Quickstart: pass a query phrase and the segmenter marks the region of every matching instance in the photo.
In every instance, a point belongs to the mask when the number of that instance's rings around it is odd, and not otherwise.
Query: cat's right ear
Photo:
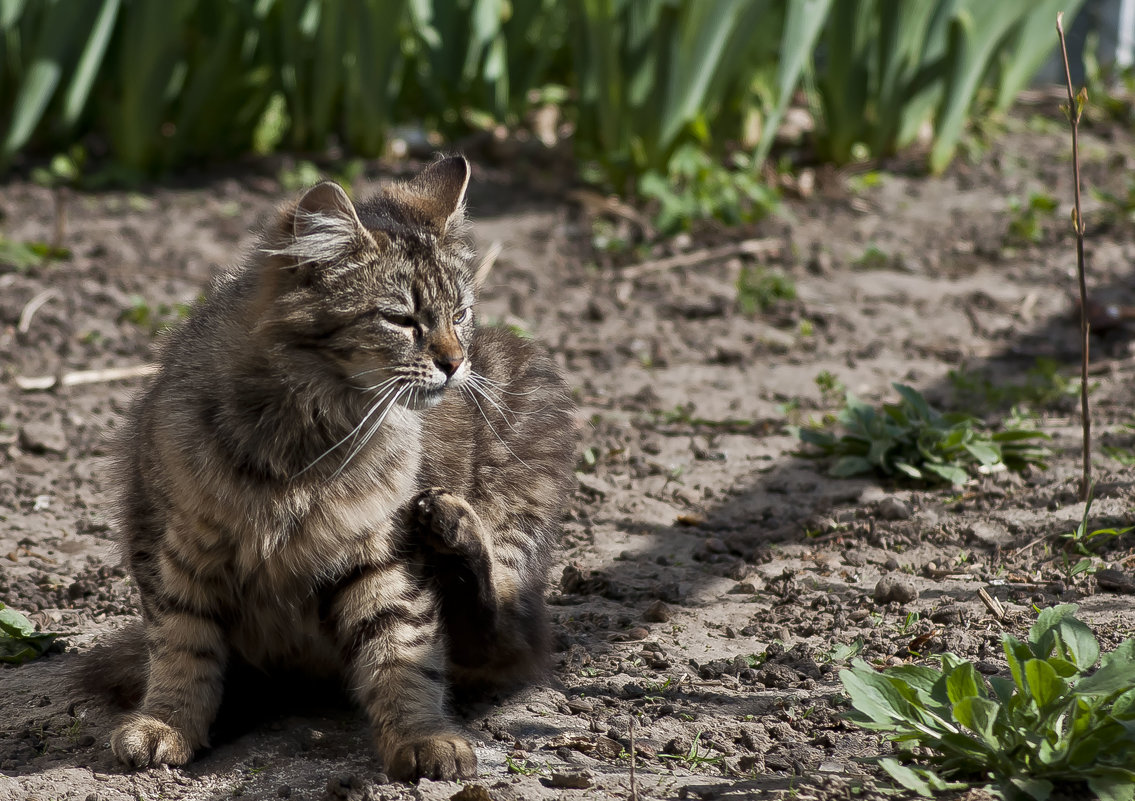
[[[285,213],[279,233],[285,241],[268,250],[274,256],[290,257],[295,267],[313,264],[331,265],[338,263],[364,248],[377,246],[374,238],[361,223],[354,205],[343,189],[334,182],[324,181],[307,190],[294,207]]]

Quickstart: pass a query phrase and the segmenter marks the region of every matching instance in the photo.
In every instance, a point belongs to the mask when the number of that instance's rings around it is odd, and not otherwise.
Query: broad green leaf
[[[1067,686],[1046,661],[1038,659],[1030,659],[1024,663],[1023,668],[1024,677],[1029,694],[1042,709],[1062,696],[1067,691]]]
[[[969,477],[966,471],[962,468],[955,465],[936,464],[926,463],[922,468],[939,476],[954,485],[959,486],[966,483]]]
[[[1079,606],[1075,604],[1061,604],[1040,611],[1036,620],[1029,630],[1028,643],[1036,657],[1044,659],[1051,655],[1055,646],[1055,629],[1060,622],[1066,618],[1074,616]]]
[[[886,678],[880,675],[860,660],[855,660],[852,668],[839,671],[839,677],[852,702],[853,707],[874,721],[881,723],[910,720],[911,714],[910,705]]]
[[[1003,705],[1007,705],[1016,690],[1016,685],[1012,680],[994,676],[990,678],[989,682],[999,702]]]
[[[921,471],[909,464],[903,461],[894,461],[894,467],[900,472],[914,479],[921,479],[924,477]]]
[[[975,442],[972,442],[965,445],[966,450],[983,465],[988,466],[997,464],[1001,462],[1001,455],[998,449],[987,444]]]
[[[1100,651],[1098,641],[1089,627],[1077,618],[1071,617],[1061,620],[1054,630],[1056,642],[1056,656],[1074,663],[1081,672],[1089,670],[1099,661]]]
[[[830,475],[841,478],[853,476],[869,472],[873,469],[872,462],[866,458],[859,456],[852,456],[844,456],[837,460],[829,470]]]
[[[19,664],[41,656],[48,650],[58,635],[52,633],[36,632],[34,624],[19,612],[0,603],[0,662]]]
[[[790,429],[802,442],[822,448],[826,450],[831,448],[836,442],[836,438],[830,433],[809,428],[791,427]]]
[[[894,382],[892,386],[923,421],[930,421],[936,418],[937,414],[932,410],[923,396],[911,387],[900,383]]]
[[[1018,790],[1026,796],[1037,801],[1047,801],[1051,795],[1054,788],[1053,784],[1048,780],[1024,777],[1015,777],[1008,777],[1008,781]]]
[[[1031,658],[1031,653],[1029,647],[1012,636],[1005,633],[1002,637],[1003,650],[1014,682],[1018,691],[1022,693],[1026,693],[1026,686],[1022,668],[1023,662]]]
[[[995,724],[1000,707],[996,702],[979,696],[968,696],[960,699],[954,706],[953,710],[954,718],[962,725],[981,736],[988,745],[995,749],[1002,746],[996,735]]]
[[[1095,771],[1095,775],[1091,776],[1087,779],[1088,786],[1096,795],[1099,801],[1135,801],[1135,772],[1116,768]]]
[[[948,697],[951,703],[956,704],[964,698],[984,695],[982,682],[973,664],[969,662],[964,662],[956,667],[947,675],[946,686]]]
[[[1074,689],[1078,694],[1089,695],[1108,695],[1135,687],[1135,640],[1126,640],[1113,651],[1103,656],[1101,667],[1095,673],[1077,682]]]
[[[933,789],[924,777],[924,773],[930,773],[925,769],[918,769],[903,765],[893,758],[884,757],[879,759],[878,763],[888,775],[903,787],[916,793],[925,798],[933,798]]]
[[[943,679],[944,673],[929,667],[917,665],[901,665],[887,669],[886,674],[890,679],[903,682],[918,694],[923,704],[930,705],[941,705],[942,699],[934,697],[936,688]]]
[[[1024,429],[1010,429],[992,433],[989,438],[998,443],[1004,443],[1036,439],[1051,440],[1051,436],[1043,432]]]
[[[1133,687],[1116,697],[1112,703],[1111,710],[1112,716],[1120,720],[1135,720],[1135,682],[1133,682]]]
[[[1045,661],[1052,667],[1061,678],[1070,678],[1080,673],[1080,671],[1076,665],[1070,661],[1058,657],[1052,656]]]

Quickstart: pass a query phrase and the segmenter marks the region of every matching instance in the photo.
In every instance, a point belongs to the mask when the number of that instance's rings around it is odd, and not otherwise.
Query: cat
[[[112,752],[126,766],[182,765],[205,746],[220,702],[226,665],[234,659],[262,668],[299,666],[318,675],[339,674],[368,716],[385,772],[395,780],[470,778],[475,775],[476,753],[446,708],[451,689],[515,686],[543,670],[550,649],[544,597],[551,553],[573,484],[577,430],[573,402],[557,365],[536,344],[505,329],[475,326],[473,264],[463,213],[471,169],[464,157],[452,155],[356,206],[338,184],[324,181],[278,212],[245,265],[221,278],[164,345],[158,373],[132,407],[118,453],[119,515],[127,564],[140,592],[148,660],[145,697],[111,734]]]

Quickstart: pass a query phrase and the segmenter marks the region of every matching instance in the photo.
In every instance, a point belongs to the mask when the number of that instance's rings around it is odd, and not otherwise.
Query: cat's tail
[[[79,656],[74,662],[72,677],[74,685],[109,704],[124,709],[133,709],[140,704],[144,694],[148,669],[148,654],[145,642],[142,622],[138,621],[110,634],[95,647]]]

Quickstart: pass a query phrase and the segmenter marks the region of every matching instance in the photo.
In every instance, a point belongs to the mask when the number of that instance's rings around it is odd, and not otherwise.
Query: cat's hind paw
[[[168,724],[152,716],[141,713],[133,713],[113,733],[111,737],[112,750],[118,760],[130,769],[144,768],[162,764],[181,766],[190,761],[193,755],[193,748],[182,733]]]
[[[384,770],[394,780],[412,782],[422,778],[449,781],[474,778],[476,774],[477,760],[472,746],[461,734],[445,733],[407,739],[395,745],[384,757]]]

